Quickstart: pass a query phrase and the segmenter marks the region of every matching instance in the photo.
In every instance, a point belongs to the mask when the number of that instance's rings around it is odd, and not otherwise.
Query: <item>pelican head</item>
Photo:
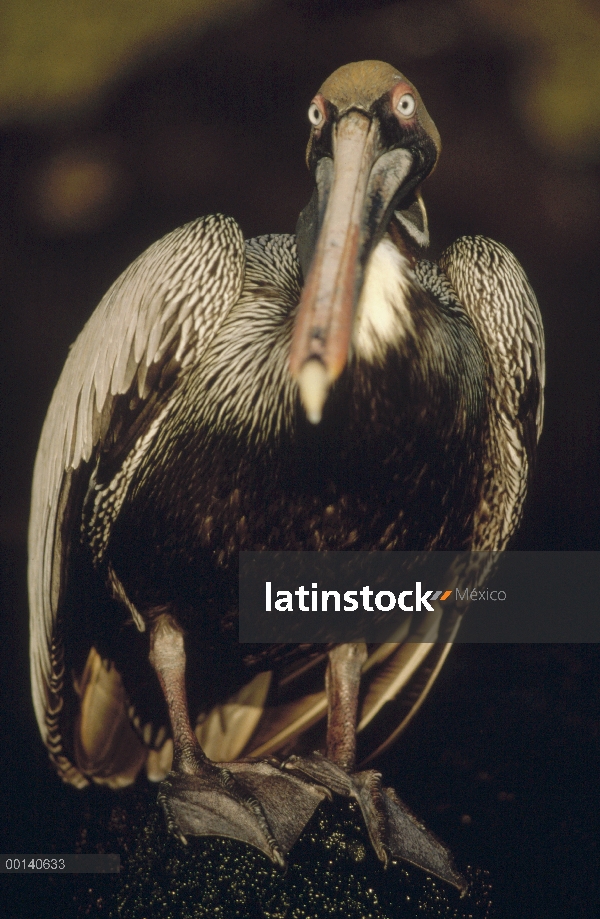
[[[374,60],[345,65],[333,73],[323,84],[309,106],[308,115],[312,126],[307,151],[307,164],[315,178],[315,190],[307,208],[300,215],[297,230],[298,253],[305,280],[293,336],[289,369],[299,385],[301,398],[309,420],[318,424],[329,389],[345,368],[350,353],[353,323],[369,256],[394,218],[417,249],[428,245],[427,218],[418,187],[435,167],[441,147],[440,136],[415,87],[392,66]]]

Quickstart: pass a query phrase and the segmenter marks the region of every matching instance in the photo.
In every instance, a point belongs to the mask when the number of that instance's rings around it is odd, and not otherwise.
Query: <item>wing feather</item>
[[[52,399],[44,425],[35,465],[29,533],[30,648],[33,700],[40,731],[64,778],[80,785],[87,781],[65,758],[60,740],[59,719],[63,701],[63,658],[60,619],[64,590],[78,473],[102,447],[120,403],[137,393],[141,413],[148,395],[147,376],[152,367],[159,372],[164,364],[179,371],[190,362],[199,360],[241,292],[244,275],[244,241],[239,227],[232,219],[217,215],[195,221],[165,236],[134,261],[109,290],[72,347]],[[178,366],[174,366],[172,352],[175,347]]]
[[[443,253],[439,263],[453,286],[460,301],[473,323],[485,350],[488,366],[488,394],[490,426],[485,475],[480,506],[476,517],[473,550],[504,550],[520,522],[543,420],[543,396],[545,380],[545,355],[542,319],[534,293],[519,262],[504,245],[483,237],[461,237]]]

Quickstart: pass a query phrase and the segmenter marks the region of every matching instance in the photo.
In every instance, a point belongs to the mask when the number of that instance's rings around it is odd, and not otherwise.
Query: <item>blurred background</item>
[[[2,714],[6,729],[2,806],[8,808],[6,851],[15,851],[16,842],[40,850],[26,834],[50,821],[42,801],[62,801],[37,743],[28,691],[25,544],[33,460],[45,411],[70,345],[112,280],[151,242],[189,219],[218,210],[237,218],[246,236],[293,231],[298,214],[310,196],[311,183],[304,164],[308,104],[323,80],[340,64],[373,57],[394,64],[416,84],[440,132],[444,146],[439,166],[424,188],[435,256],[458,235],[479,233],[504,242],[522,262],[540,302],[547,338],[546,417],[535,484],[517,547],[531,549],[599,549],[600,494],[600,8],[590,0],[178,0],[102,0],[4,0],[0,12],[0,280],[1,324],[0,539],[2,550]],[[419,718],[382,768],[404,797],[468,862],[491,869],[501,916],[598,917],[598,751],[600,656],[594,647],[462,647],[452,659]]]

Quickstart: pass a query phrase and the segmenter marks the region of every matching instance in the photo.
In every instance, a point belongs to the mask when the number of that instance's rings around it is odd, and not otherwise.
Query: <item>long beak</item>
[[[409,171],[412,158],[405,150],[392,151],[395,158],[391,162],[387,153],[380,156],[378,124],[356,110],[342,116],[333,132],[333,174],[315,251],[300,301],[290,354],[290,372],[298,382],[301,400],[309,420],[318,424],[331,385],[340,376],[347,362],[351,346],[353,319],[363,281],[365,264],[384,218],[399,187]]]

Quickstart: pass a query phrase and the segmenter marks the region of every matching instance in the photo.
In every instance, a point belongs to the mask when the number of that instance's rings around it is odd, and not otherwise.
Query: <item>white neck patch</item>
[[[410,288],[415,286],[414,275],[407,259],[400,252],[389,236],[385,236],[372,252],[367,265],[363,287],[358,304],[353,336],[353,344],[356,355],[372,363],[383,363],[388,350],[399,344],[414,327],[407,301]]]

